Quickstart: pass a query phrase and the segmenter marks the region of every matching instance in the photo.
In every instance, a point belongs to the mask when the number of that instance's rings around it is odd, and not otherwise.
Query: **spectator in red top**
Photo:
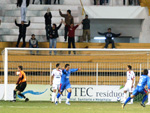
[[[75,44],[75,32],[76,28],[82,23],[80,23],[75,26],[73,26],[75,25],[71,23],[70,27],[69,25],[66,25],[65,21],[64,23],[67,28],[68,26],[68,38],[69,36],[68,41],[68,48],[71,48],[71,42],[74,49],[75,47],[76,49]],[[71,54],[71,51],[69,51],[69,54]],[[75,54],[76,54],[75,50],[74,53]]]

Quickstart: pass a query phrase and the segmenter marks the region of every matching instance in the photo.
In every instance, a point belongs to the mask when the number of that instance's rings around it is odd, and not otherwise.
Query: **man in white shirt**
[[[52,103],[55,101],[56,93],[57,90],[59,90],[62,73],[62,70],[60,68],[60,64],[58,64],[60,63],[56,64],[56,69],[53,70],[51,75],[51,79],[50,83],[51,81],[50,85],[51,84],[53,89],[52,98]],[[59,103],[61,103],[61,98],[59,98]],[[52,83],[52,81],[53,81],[53,82]]]
[[[135,86],[135,74],[132,70],[132,66],[130,65],[128,65],[127,68],[127,81],[124,87],[124,98],[123,103],[126,99],[127,97],[127,93],[128,91],[131,95],[133,91]],[[127,104],[133,104],[133,100],[132,98],[130,103]]]
[[[27,22],[26,21],[26,17],[27,7],[29,6],[30,0],[17,0],[17,7],[21,7],[21,21]]]

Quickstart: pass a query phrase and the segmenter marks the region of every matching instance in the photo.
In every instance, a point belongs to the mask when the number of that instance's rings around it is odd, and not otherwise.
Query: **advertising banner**
[[[120,86],[116,85],[113,86],[103,85],[96,86],[92,85],[72,85],[72,88],[71,101],[109,101],[113,102],[117,101],[118,98],[122,98],[123,96],[123,89],[120,89]],[[26,89],[23,93],[23,94],[31,100],[40,101],[50,101],[51,99],[52,91],[52,87],[49,85],[28,85]],[[63,92],[62,101],[65,101],[68,93],[67,92],[66,90]],[[18,96],[19,100],[20,99],[22,98]]]

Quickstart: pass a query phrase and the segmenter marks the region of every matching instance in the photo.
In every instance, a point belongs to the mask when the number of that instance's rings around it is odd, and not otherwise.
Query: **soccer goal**
[[[55,64],[60,63],[62,69],[66,64],[70,64],[70,68],[81,68],[81,70],[77,72],[71,74],[70,78],[70,82],[72,86],[72,95],[71,100],[74,101],[117,101],[118,96],[120,99],[123,95],[123,87],[126,82],[127,65],[131,65],[132,69],[135,73],[136,77],[136,85],[138,81],[143,69],[149,69],[149,61],[150,57],[149,55],[150,49],[65,49],[35,48],[5,48],[2,54],[3,58],[3,61],[1,65],[1,70],[2,76],[0,76],[1,81],[1,87],[2,91],[0,99],[7,100],[13,100],[13,90],[18,79],[18,75],[14,75],[19,65],[22,65],[27,77],[27,86],[23,94],[27,96],[31,100],[49,101],[51,98],[52,89],[50,85],[50,77],[52,70],[56,68]],[[65,100],[66,96],[65,90],[63,93],[62,100]],[[18,99],[21,100],[21,97],[18,96]],[[137,100],[141,98],[138,96]]]

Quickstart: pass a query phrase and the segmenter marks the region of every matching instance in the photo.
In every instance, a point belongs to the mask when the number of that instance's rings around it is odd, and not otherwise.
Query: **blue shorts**
[[[67,84],[60,84],[60,88],[59,91],[62,92],[66,89],[71,88],[71,84],[69,83]]]
[[[144,88],[137,86],[135,90],[133,91],[132,95],[137,96],[140,92],[142,94],[146,94],[147,92],[148,91]]]

